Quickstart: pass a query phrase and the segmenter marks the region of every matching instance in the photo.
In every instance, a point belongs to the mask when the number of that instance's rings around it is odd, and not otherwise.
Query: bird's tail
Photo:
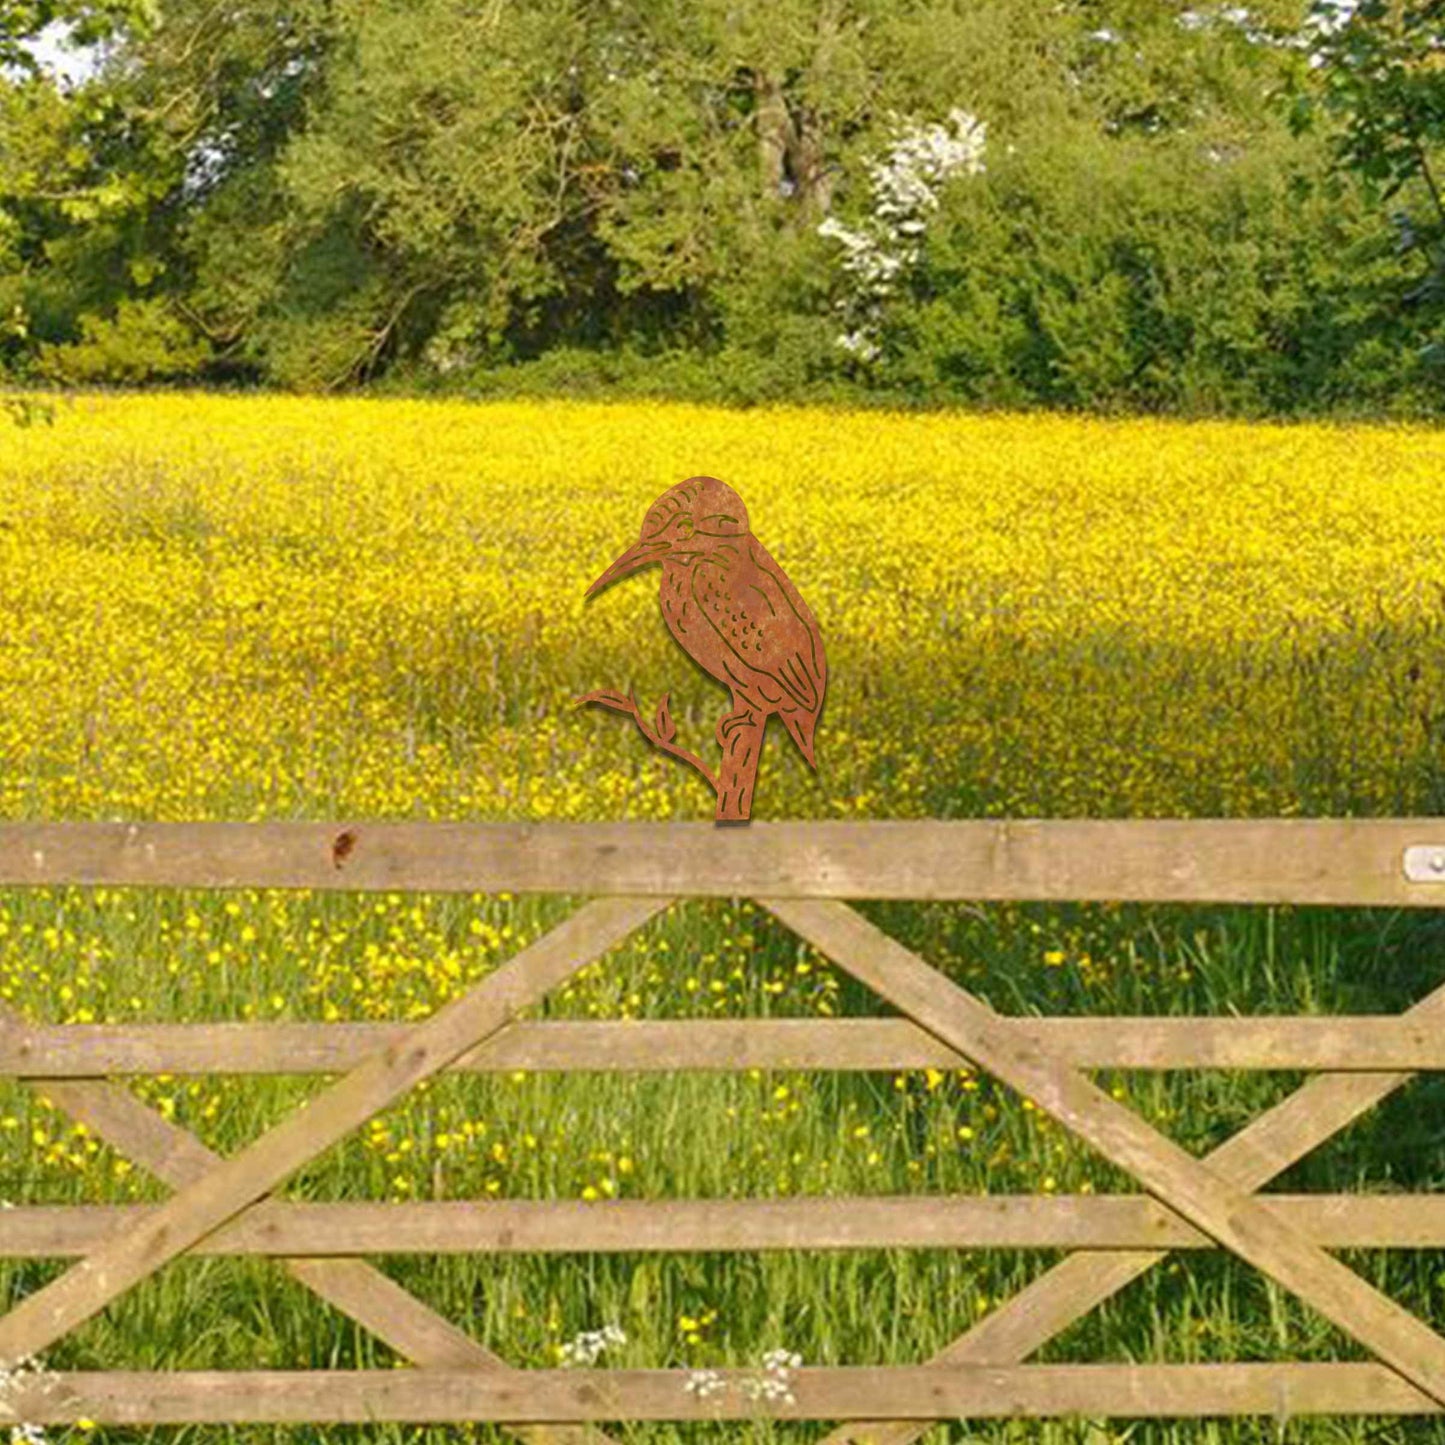
[[[809,767],[816,771],[816,764],[814,754],[814,733],[817,721],[815,714],[790,711],[780,714],[783,722],[791,737],[798,747]]]

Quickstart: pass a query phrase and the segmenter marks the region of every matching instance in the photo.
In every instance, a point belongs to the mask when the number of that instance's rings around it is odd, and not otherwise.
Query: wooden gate
[[[265,1255],[409,1359],[416,1369],[344,1371],[107,1372],[0,1376],[0,1423],[498,1421],[533,1441],[604,1440],[594,1421],[777,1418],[844,1420],[827,1441],[907,1442],[939,1418],[1014,1415],[1148,1416],[1438,1413],[1445,1404],[1445,1339],[1326,1252],[1345,1246],[1445,1246],[1445,1198],[1260,1195],[1263,1185],[1424,1069],[1445,1069],[1445,983],[1400,1017],[1024,1019],[1001,1015],[869,923],[846,899],[1090,900],[1428,906],[1445,904],[1445,821],[1393,820],[1067,821],[575,825],[350,824],[14,824],[0,826],[0,886],[88,884],[599,894],[464,995],[417,1024],[93,1026],[35,1027],[0,1009],[0,1073],[22,1078],[175,1191],[160,1206],[20,1207],[0,1213],[0,1256],[77,1257],[71,1268],[0,1316],[0,1368],[37,1354],[184,1252]],[[1139,1181],[1142,1195],[730,1201],[291,1203],[269,1196],[295,1172],[423,1081],[446,1069],[903,1068],[970,1063],[1014,1088]],[[678,1370],[521,1370],[509,1366],[365,1261],[367,1253],[446,1250],[754,1249],[883,1246],[1067,1248],[1074,1251],[926,1364],[798,1368],[764,1391],[756,1371],[719,1371],[699,1390]],[[899,1019],[546,1023],[513,1018],[681,896],[751,897],[898,1011]],[[1232,1250],[1368,1348],[1373,1362],[1180,1365],[1024,1364],[1043,1343],[1179,1248]],[[1179,1147],[1086,1077],[1097,1067],[1220,1067],[1318,1070],[1303,1086],[1201,1160]],[[304,1107],[226,1159],[106,1078],[134,1072],[341,1072]]]

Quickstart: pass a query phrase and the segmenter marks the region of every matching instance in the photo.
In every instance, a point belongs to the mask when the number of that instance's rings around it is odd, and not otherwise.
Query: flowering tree
[[[880,337],[884,308],[896,285],[921,259],[928,214],[938,207],[938,191],[956,173],[982,173],[986,123],[956,107],[949,112],[948,124],[895,124],[895,136],[885,155],[868,163],[872,209],[855,231],[831,216],[818,225],[818,234],[837,240],[843,247],[841,266],[850,279],[850,290],[837,303],[844,315],[845,327],[837,343],[867,364],[881,356]]]

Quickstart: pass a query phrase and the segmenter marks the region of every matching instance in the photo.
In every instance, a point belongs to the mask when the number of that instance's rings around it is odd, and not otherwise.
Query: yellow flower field
[[[648,708],[668,691],[682,744],[714,757],[713,726],[729,699],[674,646],[658,611],[655,571],[582,600],[663,489],[693,473],[716,473],[740,490],[759,535],[813,606],[828,650],[829,681],[814,775],[775,723],[760,776],[754,817],[1408,813],[1445,811],[1445,538],[1437,520],[1445,431],[567,404],[501,405],[170,395],[60,400],[52,424],[0,425],[0,818],[711,817],[712,794],[614,714],[570,705],[584,691],[633,687]],[[968,1070],[448,1074],[422,1085],[285,1184],[290,1200],[637,1199],[944,1193],[1102,1194],[1128,1187],[1119,1174],[1027,1100],[972,1069]],[[52,1024],[416,1020],[463,992],[570,910],[571,900],[535,896],[65,887],[0,890],[0,1013]],[[1015,1294],[1055,1257],[1045,1250],[879,1250],[386,1256],[386,1272],[513,1365],[554,1366],[609,1328],[608,1366],[750,1366],[781,1348],[812,1364],[921,1363]],[[862,912],[1005,1013],[1392,1012],[1439,983],[1431,911],[861,903]],[[548,997],[547,1018],[859,1017],[879,1002],[748,900],[683,900]],[[377,1368],[400,1358],[260,1260],[181,1259],[55,1345],[51,1369]],[[1201,1251],[1173,1257],[1045,1347],[1043,1360],[1319,1360],[1355,1347],[1238,1261]],[[22,1081],[0,1078],[0,1207],[163,1199],[166,1187]],[[1435,1079],[1422,1078],[1296,1167],[1283,1188],[1441,1190]],[[1291,1090],[1289,1075],[1216,1071],[1099,1074],[1101,1085],[1200,1154]],[[125,1086],[220,1153],[230,1156],[316,1091],[314,1076],[155,1076]],[[1438,1314],[1445,1273],[1438,1250],[1355,1251],[1370,1278],[1424,1318]],[[1245,1445],[1260,1427],[1251,1420],[1116,1424],[1140,1445]],[[298,1428],[295,1441],[511,1440],[485,1425],[455,1429]],[[968,1438],[1062,1445],[1080,1438],[1078,1423],[973,1421]],[[0,1254],[0,1298],[26,1296],[66,1264]],[[690,1445],[734,1436],[657,1423],[615,1434],[632,1445]],[[818,1430],[784,1422],[749,1427],[759,1445],[806,1445]],[[1330,1427],[1332,1441],[1389,1439],[1363,1417]],[[104,1428],[61,1441],[173,1438]],[[238,1445],[280,1438],[259,1425],[226,1433]],[[923,1445],[961,1438],[944,1424]]]
[[[64,400],[50,425],[0,426],[0,815],[165,818],[361,815],[505,818],[711,815],[707,790],[612,714],[568,706],[581,691],[634,685],[646,706],[670,690],[682,741],[710,755],[726,696],[678,651],[660,622],[654,571],[583,603],[584,588],[637,533],[646,506],[669,485],[697,472],[721,475],[745,497],[755,531],[785,566],[818,615],[831,667],[814,777],[776,724],[770,731],[754,816],[1407,812],[1442,804],[1437,762],[1445,728],[1445,531],[1437,524],[1445,434],[1426,430],[773,410],[738,413],[679,405],[469,404],[175,395]]]

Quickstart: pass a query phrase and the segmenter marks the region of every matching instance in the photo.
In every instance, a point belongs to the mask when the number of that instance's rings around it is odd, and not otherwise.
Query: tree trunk
[[[826,213],[830,207],[832,195],[832,177],[828,171],[821,134],[806,116],[801,122],[793,125],[793,143],[788,164],[797,185],[797,196],[802,205],[820,214]]]
[[[754,78],[761,189],[764,198],[774,200],[788,193],[800,207],[822,215],[831,204],[832,178],[827,168],[821,132],[809,112],[796,113],[789,105],[783,85],[774,74],[758,70]]]
[[[793,126],[781,85],[775,76],[759,70],[753,78],[756,100],[755,116],[757,131],[762,192],[765,199],[776,199],[782,192],[787,155],[794,143]]]

